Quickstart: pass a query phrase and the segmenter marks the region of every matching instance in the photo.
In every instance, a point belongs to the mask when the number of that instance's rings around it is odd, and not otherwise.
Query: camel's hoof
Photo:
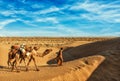
[[[12,72],[13,72],[13,70],[9,71]]]
[[[20,73],[19,69],[17,72],[18,73]]]
[[[26,71],[29,71],[27,68]]]
[[[41,71],[38,69],[36,69],[36,71]]]
[[[12,72],[15,70],[13,69],[9,70]]]

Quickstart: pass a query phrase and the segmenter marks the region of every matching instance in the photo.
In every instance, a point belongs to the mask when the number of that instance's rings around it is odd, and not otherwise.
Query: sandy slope
[[[11,70],[6,67],[7,53],[9,50],[10,45],[2,45],[0,48],[0,58],[1,56],[0,63],[0,81],[87,81],[85,80],[92,81],[120,81],[119,74],[120,76],[120,71],[119,67],[120,67],[119,63],[120,59],[120,38],[116,38],[116,39],[93,43],[87,42],[89,44],[85,44],[85,42],[82,42],[82,43],[79,41],[71,43],[67,46],[64,47],[70,47],[67,49],[65,49],[63,54],[65,61],[63,65],[64,66],[57,67],[56,64],[52,64],[48,65],[45,63],[50,63],[54,62],[51,60],[57,55],[55,54],[59,49],[55,47],[52,47],[53,51],[53,52],[42,58],[40,58],[36,57],[37,63],[39,66],[40,71],[38,72],[34,71],[33,63],[31,63],[29,72],[25,72],[25,68],[23,67],[22,66],[22,71],[19,73],[9,71]],[[45,47],[40,47],[42,48],[38,51],[41,53],[47,48]],[[24,64],[21,65],[24,66]],[[79,45],[82,44],[84,45]]]
[[[0,66],[6,66],[7,65],[7,61],[8,53],[10,46],[8,45],[0,45],[0,59],[1,57],[0,62]]]
[[[66,55],[65,56],[69,55],[73,55],[71,56],[75,58],[73,59],[81,58],[93,55],[101,55],[105,57],[107,59],[100,65],[99,69],[98,67],[97,69],[88,80],[89,81],[120,81],[120,77],[119,79],[120,73],[120,63],[119,65],[120,59],[120,38],[115,38],[115,39],[104,41],[97,42],[83,45],[75,47],[65,52],[68,52],[64,54]],[[74,60],[72,59],[68,59],[65,61]]]
[[[86,58],[85,58],[72,61],[64,63],[64,65],[60,67],[56,67],[56,65],[47,65],[41,66],[39,67],[40,71],[38,72],[33,71],[34,68],[32,66],[29,72],[25,72],[24,69],[23,67],[23,69],[20,73],[12,72],[8,72],[10,71],[6,68],[1,69],[0,74],[0,80],[3,81],[64,81],[62,80],[69,81],[85,81],[92,73],[104,59],[104,57],[102,56],[94,56]],[[85,63],[87,62],[92,62],[90,63]]]

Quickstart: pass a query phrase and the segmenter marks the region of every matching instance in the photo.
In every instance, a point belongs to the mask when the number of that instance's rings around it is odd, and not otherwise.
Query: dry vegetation
[[[0,37],[0,43],[3,44],[11,44],[9,45],[18,44],[22,44],[23,43],[33,45],[37,45],[49,47],[63,46],[68,45],[74,42],[79,41],[92,41],[90,42],[98,41],[107,40],[112,38],[101,38],[103,37],[99,38],[95,37],[97,38],[93,37],[95,38],[90,37],[92,38],[88,37],[90,38],[86,37],[59,37],[61,38],[53,37]]]

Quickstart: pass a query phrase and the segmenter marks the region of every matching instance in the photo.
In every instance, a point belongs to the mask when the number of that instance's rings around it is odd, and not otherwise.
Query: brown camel
[[[26,50],[26,57],[24,57],[24,59],[28,57],[29,57],[29,60],[26,67],[26,71],[28,71],[28,67],[31,61],[33,60],[36,70],[36,71],[40,71],[39,70],[36,64],[35,56],[39,57],[42,57],[46,55],[52,51],[52,49],[46,49],[42,54],[42,56],[40,56],[38,52],[36,51],[40,48],[38,47],[34,46],[36,47],[31,48],[33,47],[28,47]]]
[[[9,52],[8,53],[8,62],[7,60],[8,67],[12,66],[12,69],[11,70],[12,72],[15,66],[17,70],[18,72],[18,70],[17,66],[20,59],[23,59],[26,67],[25,59],[22,57],[25,56],[25,52],[26,54],[25,50],[21,49],[23,50],[19,50],[22,48],[18,45],[14,45],[12,46],[11,47],[11,48]]]
[[[18,53],[19,47],[18,45],[14,45],[12,46],[11,47],[11,48],[9,52],[8,53],[8,60],[7,63],[9,68],[11,64],[12,67],[12,63],[11,63],[14,59],[16,55],[17,51]]]
[[[28,67],[31,61],[33,60],[36,70],[36,71],[40,71],[39,70],[36,64],[35,56],[38,56],[37,50],[40,48],[36,47],[32,47],[34,48],[30,47],[28,47],[30,48],[26,50],[27,52],[26,53],[26,57],[30,57],[30,58],[27,64],[26,71],[28,71]]]
[[[26,67],[26,71],[28,71],[28,67],[30,63],[33,60],[35,67],[36,67],[36,71],[39,71],[38,67],[37,66],[36,64],[35,56],[39,56],[39,57],[42,57],[46,55],[52,51],[52,49],[47,49],[43,52],[42,56],[39,55],[37,52],[37,50],[40,48],[35,46],[35,47],[26,47],[24,51],[25,51],[25,53],[21,52],[20,48],[18,50],[17,49],[15,53],[13,51],[11,51],[8,53],[8,66],[9,64],[12,65],[12,70],[11,71],[13,71],[14,67],[16,67],[17,70],[18,72],[17,65],[18,65],[18,63],[21,63],[23,59],[24,60],[25,66]],[[26,63],[25,60],[27,58],[29,57],[29,60],[26,66]],[[15,50],[15,47],[12,48],[11,50]],[[13,63],[12,60],[14,60]],[[12,56],[14,56],[13,58]],[[12,57],[12,58],[11,57]]]

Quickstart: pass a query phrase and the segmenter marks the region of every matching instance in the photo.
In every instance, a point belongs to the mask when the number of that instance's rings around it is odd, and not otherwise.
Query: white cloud
[[[79,10],[83,9],[87,11],[94,12],[95,12],[98,13],[101,8],[97,3],[91,3],[86,2],[82,3],[77,3],[71,7],[70,6],[70,10]],[[96,12],[96,11],[97,11],[98,12]]]
[[[1,11],[0,15],[1,14],[5,16],[15,16],[16,14],[20,14],[25,15],[29,13],[28,11],[24,10],[13,10],[15,9],[11,10]]]
[[[34,24],[34,21],[27,20],[21,19],[23,18],[18,18],[17,20],[22,22],[27,25],[35,27],[38,25]]]
[[[109,33],[108,31],[107,33],[103,33],[98,36],[118,36],[119,37],[120,36],[120,32],[111,32]]]
[[[50,27],[46,27],[43,29],[48,30],[56,30],[51,32],[54,32],[56,36],[91,36],[93,34],[89,33],[88,33],[79,29],[80,28],[73,28],[64,26],[64,25],[59,24],[57,25],[53,27],[54,26]]]
[[[46,18],[37,18],[36,21],[39,22],[51,22],[55,24],[59,23],[60,22],[56,19],[58,18],[52,17],[48,17]]]
[[[107,33],[110,32],[108,33],[112,32],[112,27],[106,27],[102,29],[101,28],[100,33]]]
[[[20,1],[25,2],[27,0],[22,0]]]
[[[25,3],[27,1],[25,0],[17,0],[20,2]]]
[[[120,21],[120,5],[118,4],[114,4],[114,1],[112,4],[112,2],[107,4],[96,2],[85,1],[84,3],[79,3],[79,2],[70,7],[70,10],[76,10],[76,11],[80,10],[84,10],[89,12],[90,13],[81,14],[80,12],[80,17],[90,20],[99,21],[107,22],[114,23],[120,23],[119,19]]]
[[[58,24],[59,22],[57,18],[56,17],[52,17],[40,18],[36,16],[37,17],[33,17],[33,20],[25,20],[21,18],[18,18],[17,20],[22,22],[27,25],[35,27],[39,27],[38,26],[36,23],[36,22],[40,22],[43,23],[41,22],[49,23]]]
[[[57,37],[68,36],[72,36],[70,37],[74,36],[76,37],[79,36],[77,37],[82,36],[86,37],[93,36],[119,36],[120,34],[120,32],[114,32],[108,33],[110,32],[97,33],[99,34],[90,33],[83,31],[78,28],[72,28],[68,27],[70,28],[63,26],[65,25],[57,25],[57,27],[47,27],[41,28],[38,30],[33,30],[35,29],[31,30],[28,30],[30,31],[26,30],[22,31],[17,30],[13,32],[9,30],[10,31],[4,31],[4,30],[0,32],[0,36],[48,36]],[[106,31],[108,30],[104,30],[102,31]]]
[[[120,23],[120,18],[117,19],[116,17],[115,22],[116,22]]]
[[[43,8],[44,6],[40,4],[34,4],[30,6],[33,8]]]
[[[54,6],[52,7],[51,7],[47,9],[41,10],[33,13],[36,14],[47,14],[48,13],[60,11],[60,8],[58,8]]]
[[[0,32],[0,36],[60,36],[65,35],[63,33],[61,34],[60,32],[52,31],[41,29],[37,30],[33,30],[25,31],[14,31],[16,32],[10,31],[4,31]]]
[[[61,10],[60,9],[56,7],[51,7],[51,8],[41,11],[41,14],[44,14],[54,12]]]
[[[1,11],[0,15],[1,14],[5,16],[8,16],[14,14],[14,12],[10,11]]]
[[[1,21],[0,24],[0,29],[3,29],[6,25],[16,21],[15,19],[7,19],[9,20]]]

